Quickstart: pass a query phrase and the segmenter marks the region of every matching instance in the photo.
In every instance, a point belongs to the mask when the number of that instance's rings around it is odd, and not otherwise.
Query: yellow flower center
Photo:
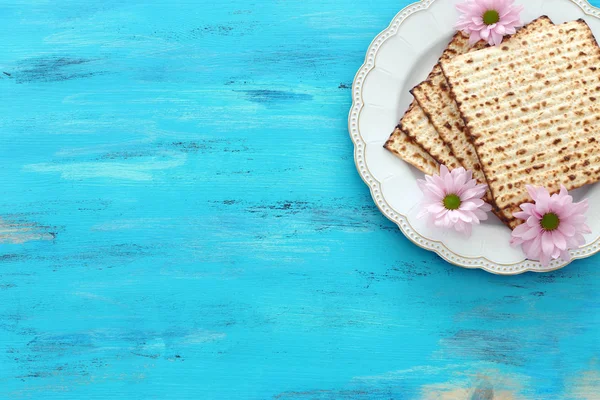
[[[495,10],[487,10],[483,15],[483,22],[487,25],[491,25],[496,23],[499,22],[499,13]]]
[[[541,226],[544,230],[548,231],[552,231],[558,228],[558,227],[560,223],[559,217],[554,213],[546,213],[542,218],[541,222]]]
[[[449,194],[444,198],[443,203],[445,208],[449,210],[455,210],[459,208],[461,204],[461,202],[460,197],[454,194]]]

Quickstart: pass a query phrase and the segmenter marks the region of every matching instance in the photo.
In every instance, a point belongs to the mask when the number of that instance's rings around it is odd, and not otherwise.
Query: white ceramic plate
[[[354,156],[358,171],[370,190],[376,204],[386,217],[395,222],[406,236],[418,246],[435,252],[450,263],[469,268],[480,268],[496,274],[516,274],[528,271],[551,271],[565,266],[567,262],[556,260],[544,268],[539,262],[527,260],[520,248],[513,248],[509,245],[510,231],[490,213],[491,220],[474,228],[472,236],[467,239],[456,233],[444,232],[430,228],[425,220],[416,218],[417,207],[422,195],[415,181],[424,175],[387,151],[382,146],[412,100],[409,90],[426,78],[453,34],[453,26],[458,16],[455,6],[460,0],[424,0],[407,7],[396,15],[390,26],[375,38],[368,50],[365,62],[356,75],[353,85],[353,104],[349,117],[349,130],[355,146]],[[600,9],[593,7],[585,0],[516,0],[526,7],[521,15],[523,23],[547,14],[556,24],[584,17],[600,42]],[[572,192],[575,198],[589,197],[588,223],[594,232],[586,237],[588,244],[572,252],[574,259],[589,257],[600,250],[600,183]]]

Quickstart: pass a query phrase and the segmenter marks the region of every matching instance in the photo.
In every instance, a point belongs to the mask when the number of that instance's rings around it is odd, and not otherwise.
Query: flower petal
[[[542,193],[541,196],[538,192],[538,197],[536,201],[536,211],[542,215],[545,214],[549,211],[549,200],[550,202],[549,196],[544,196]]]
[[[580,229],[581,233],[586,234],[591,234],[592,232],[591,228],[586,224],[583,224]]]
[[[513,213],[513,216],[518,219],[527,220],[530,216],[531,215],[525,212],[521,211],[522,212],[517,212]]]
[[[535,186],[530,185],[526,185],[526,189],[530,196],[534,202],[537,200],[537,191],[535,187]]]
[[[444,176],[443,177],[444,181],[444,185],[443,187],[446,194],[450,194],[454,193],[454,180],[451,174],[449,173]]]
[[[456,9],[462,13],[466,14],[469,13],[472,6],[470,2],[468,1],[463,2],[465,3],[460,3],[456,4]]]
[[[495,46],[497,46],[501,44],[503,40],[503,35],[498,33],[496,29],[492,30],[491,29],[490,35],[491,33],[491,39],[490,37],[491,43],[489,44],[493,44]]]
[[[431,213],[439,213],[445,210],[446,209],[443,204],[439,203],[436,203],[432,204],[427,207],[427,211]]]
[[[552,240],[555,246],[560,250],[566,250],[567,246],[567,244],[563,234],[556,230],[551,232],[552,238]]]
[[[440,173],[439,175],[443,180],[447,174],[448,176],[450,172],[449,171],[447,167],[443,164],[441,165],[440,166]]]
[[[542,234],[542,230],[541,227],[531,227],[522,235],[522,239],[525,240],[529,240],[533,239],[538,236]]]
[[[512,231],[512,236],[515,237],[520,237],[530,229],[531,227],[526,224],[522,224],[518,226]]]
[[[474,210],[483,206],[485,203],[483,200],[479,199],[468,199],[470,200],[463,201],[460,206],[460,210]]]
[[[584,245],[585,243],[586,242],[584,237],[580,233],[576,233],[574,237],[577,241],[577,247]]]
[[[539,228],[540,224],[540,219],[534,216],[532,216],[528,218],[526,222],[527,225],[533,227],[538,226]]]
[[[486,212],[483,208],[481,208],[472,211],[475,216],[481,221],[484,221],[488,219],[488,216]]]
[[[466,172],[463,167],[452,171],[452,174],[454,178],[454,193],[458,192],[458,190],[464,186],[466,182],[468,177]]]
[[[542,251],[543,253],[547,255],[551,255],[553,251],[554,247],[554,243],[552,239],[552,235],[551,232],[543,232],[541,239]]]
[[[454,223],[458,222],[459,218],[459,212],[455,210],[453,210],[448,212],[448,215],[451,222]]]
[[[528,258],[536,260],[540,258],[541,248],[541,237],[536,237],[535,239],[528,242],[523,245],[523,247]],[[526,248],[526,244],[528,244],[527,250]]]
[[[470,223],[469,224],[473,222],[473,219],[470,213],[460,212],[462,211],[457,211],[457,213],[456,213],[460,219],[466,223]]]
[[[549,265],[550,261],[550,256],[547,254],[543,252],[539,254],[539,261],[541,262],[542,266],[546,267]]]
[[[479,187],[475,187],[470,189],[469,189],[462,192],[461,196],[460,196],[462,201],[466,201],[470,199],[474,199],[481,198],[485,192],[485,190],[481,190],[483,189]]]
[[[487,41],[488,40],[490,36],[490,32],[488,28],[486,27],[479,32],[482,39]]]
[[[471,46],[480,41],[481,40],[481,36],[479,31],[471,31],[466,33],[470,34],[469,35],[469,43]]]
[[[574,236],[576,232],[576,230],[574,226],[570,224],[563,221],[563,222],[559,224],[557,230],[565,236],[570,237]]]
[[[471,19],[471,23],[476,25],[477,26],[481,26],[485,25],[483,19],[481,15],[476,15],[478,16],[473,16]]]

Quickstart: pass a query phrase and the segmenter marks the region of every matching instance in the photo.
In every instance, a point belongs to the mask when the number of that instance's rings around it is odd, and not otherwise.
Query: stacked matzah
[[[452,150],[453,143],[442,136],[440,132],[431,121],[430,116],[417,101],[417,95],[384,146],[384,147],[400,158],[427,174],[431,175],[439,171],[438,163],[446,165],[450,170],[462,166],[473,171],[473,176],[480,183],[487,183],[480,167],[473,168],[473,164],[461,160],[461,152],[458,158]],[[439,61],[449,60],[458,55],[467,53],[469,51],[483,48],[487,45],[483,42],[476,43],[472,48],[469,44],[469,39],[467,35],[458,31],[452,38]],[[437,63],[425,82],[434,80],[442,74],[440,63]],[[493,206],[495,214],[503,221],[505,220],[497,211],[489,191],[485,198]],[[432,166],[431,161],[436,163]]]
[[[514,219],[513,214],[522,203],[531,201],[525,187],[527,184],[546,187],[550,192],[558,192],[562,183],[569,190],[600,180],[600,141],[595,137],[600,130],[600,49],[588,25],[582,19],[559,25],[539,28],[528,26],[515,37],[504,41],[501,46],[476,51],[441,63],[461,115],[470,134],[497,206],[513,227],[521,222]]]
[[[438,170],[439,166],[435,159],[420,146],[413,141],[406,133],[402,131],[400,125],[398,125],[386,143],[384,147],[405,161],[414,166],[426,174],[431,175],[435,174]]]
[[[471,170],[480,182],[488,183],[491,193],[488,201],[495,203],[496,213],[503,221],[513,228],[522,222],[512,216],[522,203],[532,201],[524,187],[528,184],[545,187],[551,192],[557,192],[563,183],[569,190],[600,180],[600,140],[593,137],[600,129],[600,48],[587,24],[582,20],[555,26],[547,17],[541,17],[520,30],[497,47],[478,48],[468,51],[468,46],[448,56],[443,56],[426,81],[414,88],[412,92],[416,99],[401,122],[400,127],[412,140],[439,162],[446,164],[451,169],[461,165]],[[449,46],[462,36],[457,34]]]
[[[391,151],[399,157],[426,173],[431,167],[429,161],[432,159],[452,169],[460,166],[459,160],[455,157],[450,148],[442,139],[417,102],[413,101],[408,110],[404,115],[384,147]],[[448,60],[457,55],[466,53],[470,48],[467,35],[459,31],[453,37],[439,60]],[[409,139],[412,143],[403,151],[399,151],[397,143],[405,144]],[[423,152],[429,154],[430,158],[425,161],[420,157],[415,158],[414,155]],[[430,74],[441,73],[441,69],[438,62]],[[436,164],[435,171],[439,170]]]

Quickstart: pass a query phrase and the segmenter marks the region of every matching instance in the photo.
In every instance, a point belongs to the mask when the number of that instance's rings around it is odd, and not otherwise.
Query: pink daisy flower
[[[535,204],[525,203],[520,206],[522,211],[514,213],[514,217],[527,221],[512,231],[511,245],[516,246],[521,245],[528,258],[532,260],[538,260],[546,267],[552,259],[561,258],[566,261],[572,259],[568,250],[577,248],[585,243],[583,234],[592,232],[585,223],[586,219],[584,215],[588,208],[587,199],[578,203],[574,203],[566,188],[561,185],[560,193],[550,196],[547,190],[542,187],[537,188],[528,184],[527,189]]]
[[[425,176],[425,180],[418,180],[417,182],[424,196],[418,218],[428,216],[430,223],[437,227],[446,228],[451,228],[468,236],[471,234],[472,225],[487,219],[487,213],[492,207],[481,199],[487,190],[487,184],[477,184],[476,180],[472,178],[472,171],[467,171],[463,168],[457,168],[450,172],[446,166],[440,165],[440,175]]]
[[[487,41],[491,45],[499,45],[502,41],[504,35],[514,34],[517,28],[521,23],[520,18],[520,14],[524,7],[514,5],[514,0],[467,0],[463,3],[457,4],[456,8],[461,12],[461,14],[455,28],[469,35],[471,45],[481,40]]]

